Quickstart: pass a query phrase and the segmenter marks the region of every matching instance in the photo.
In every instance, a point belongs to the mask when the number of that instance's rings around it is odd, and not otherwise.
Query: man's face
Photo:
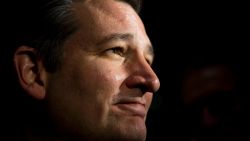
[[[103,1],[93,0],[82,3],[77,3],[74,8],[79,25],[79,30],[68,39],[65,44],[63,58],[63,65],[61,69],[55,73],[49,74],[46,97],[48,101],[51,115],[55,120],[59,128],[66,129],[68,133],[74,134],[80,138],[87,140],[110,140],[119,141],[117,140],[141,141],[145,140],[146,134],[145,119],[152,100],[153,93],[159,89],[159,80],[150,65],[153,60],[153,54],[152,47],[145,31],[143,24],[138,16],[132,8],[127,4],[123,2],[108,0]]]

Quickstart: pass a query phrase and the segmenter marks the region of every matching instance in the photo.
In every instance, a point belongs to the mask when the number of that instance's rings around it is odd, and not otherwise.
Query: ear
[[[30,95],[37,99],[44,99],[45,97],[45,90],[46,76],[46,72],[42,62],[36,55],[36,50],[33,48],[26,46],[20,46],[16,51],[14,55],[14,63],[16,71],[17,71],[19,82],[24,90]]]

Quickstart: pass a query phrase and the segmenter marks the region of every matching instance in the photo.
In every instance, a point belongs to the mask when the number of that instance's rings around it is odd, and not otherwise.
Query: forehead
[[[87,0],[83,1],[80,1],[74,4],[76,14],[80,17],[87,16],[96,16],[100,18],[101,16],[105,16],[110,19],[111,18],[120,21],[128,20],[129,18],[130,20],[132,19],[140,24],[140,26],[144,26],[143,25],[135,10],[134,10],[130,4],[122,0]]]
[[[96,38],[98,41],[98,38],[102,38],[106,36],[110,36],[107,34],[122,34],[126,33],[133,35],[137,41],[145,42],[146,40],[147,44],[150,44],[150,40],[149,40],[147,35],[143,24],[140,18],[134,9],[128,4],[122,1],[114,0],[88,0],[83,2],[77,3],[75,3],[74,8],[73,6],[76,16],[76,18],[79,23],[80,31],[78,32],[84,32],[85,36],[88,35],[88,39],[90,37]]]

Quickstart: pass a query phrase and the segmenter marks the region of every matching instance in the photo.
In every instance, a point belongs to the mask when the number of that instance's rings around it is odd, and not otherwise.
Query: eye
[[[152,66],[154,58],[153,57],[149,55],[150,56],[146,56],[145,59],[147,63],[151,66]]]
[[[112,47],[114,48],[110,48],[106,50],[106,53],[110,54],[109,53],[118,55],[123,57],[125,53],[125,49],[122,47]]]
[[[151,59],[146,59],[147,63],[151,66],[153,62],[151,61],[149,60]]]

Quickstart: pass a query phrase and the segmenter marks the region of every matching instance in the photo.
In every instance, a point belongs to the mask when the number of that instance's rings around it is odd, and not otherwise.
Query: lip
[[[138,116],[144,118],[145,118],[146,114],[145,102],[134,99],[135,100],[124,100],[126,99],[122,100],[115,104],[120,110],[124,111],[129,114],[133,116]]]

